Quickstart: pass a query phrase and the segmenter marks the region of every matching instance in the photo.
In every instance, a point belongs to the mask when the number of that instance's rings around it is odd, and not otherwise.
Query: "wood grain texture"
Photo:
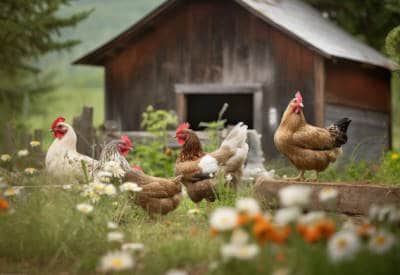
[[[260,176],[256,181],[255,188],[255,194],[258,199],[270,204],[270,202],[277,201],[279,190],[285,187],[295,185],[301,185],[310,186],[313,191],[311,199],[311,203],[308,208],[311,210],[332,210],[321,204],[318,199],[318,192],[324,188],[333,188],[337,189],[339,193],[337,201],[337,211],[345,214],[356,215],[368,215],[369,208],[373,204],[395,204],[399,205],[400,201],[400,188],[386,185],[378,185],[363,183],[311,183],[301,182],[291,183],[284,181],[274,181]]]
[[[177,110],[177,101],[174,89],[175,84],[194,84],[215,83],[228,85],[258,83],[262,86],[262,108],[254,124],[262,130],[264,147],[267,158],[278,154],[272,142],[275,128],[270,125],[268,117],[270,108],[275,107],[279,116],[283,113],[287,103],[293,96],[296,90],[301,90],[307,103],[306,115],[311,122],[315,122],[314,69],[314,53],[303,45],[231,1],[225,0],[215,1],[211,0],[199,1],[182,1],[162,16],[153,18],[152,27],[144,30],[140,36],[136,38],[128,48],[118,53],[106,63],[106,119],[120,121],[123,130],[139,130],[141,114],[150,103],[156,108]],[[180,106],[179,111],[183,113]],[[257,99],[261,98],[258,94]]]

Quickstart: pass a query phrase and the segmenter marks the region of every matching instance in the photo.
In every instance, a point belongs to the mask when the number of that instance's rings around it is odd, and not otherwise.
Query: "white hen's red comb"
[[[65,122],[65,118],[61,117],[58,117],[58,118],[54,120],[51,128],[53,129],[56,128],[59,122]]]

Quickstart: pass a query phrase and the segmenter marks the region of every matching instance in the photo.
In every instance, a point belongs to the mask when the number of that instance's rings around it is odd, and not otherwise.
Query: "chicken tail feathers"
[[[329,126],[329,130],[335,137],[335,146],[338,147],[339,147],[347,143],[348,138],[347,135],[347,131],[351,121],[349,118],[343,118],[335,122],[330,128]]]
[[[248,126],[240,122],[232,129],[223,142],[221,146],[226,146],[232,149],[238,148],[243,146],[246,142],[247,136],[247,130]]]
[[[346,133],[347,133],[347,130],[351,122],[352,121],[348,118],[343,118],[333,124],[338,127],[341,132]]]

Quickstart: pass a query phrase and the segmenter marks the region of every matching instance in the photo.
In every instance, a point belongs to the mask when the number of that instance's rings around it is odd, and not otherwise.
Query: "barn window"
[[[199,123],[203,121],[206,122],[216,120],[219,112],[225,102],[230,105],[224,117],[227,121],[228,125],[232,125],[242,121],[252,128],[257,129],[260,133],[262,130],[262,88],[260,84],[233,85],[211,84],[197,84],[193,85],[181,84],[177,84],[175,87],[177,102],[177,112],[182,121],[188,121],[191,125],[191,129],[200,130]]]

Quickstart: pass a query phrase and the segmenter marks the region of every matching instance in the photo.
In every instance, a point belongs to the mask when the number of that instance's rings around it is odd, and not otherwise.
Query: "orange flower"
[[[309,243],[313,243],[318,241],[322,236],[322,234],[321,229],[317,226],[308,226],[306,230],[304,236],[303,236],[305,241]]]
[[[296,228],[297,232],[298,232],[303,236],[304,236],[307,230],[307,226],[304,224],[298,223],[300,224],[297,224]]]
[[[249,216],[246,214],[240,214],[239,213],[237,222],[238,226],[241,226],[246,224],[250,222],[251,220],[250,216]]]
[[[2,198],[0,198],[0,210],[7,210],[9,208],[9,204],[7,200]]]
[[[324,219],[317,223],[316,225],[320,231],[322,235],[326,237],[326,238],[330,238],[330,236],[332,236],[335,231],[335,225],[333,221],[329,219]]]
[[[257,223],[256,221],[255,223],[252,230],[255,237],[259,243],[263,244],[267,242],[267,240],[271,239],[270,237],[272,233],[273,229],[273,227],[271,223],[264,219],[258,219]]]
[[[375,227],[372,225],[368,223],[364,223],[357,228],[357,232],[360,237],[367,237],[371,235],[371,233],[375,231]]]
[[[218,235],[218,231],[216,229],[212,228],[210,230],[210,234],[212,237],[216,237]]]
[[[271,241],[272,241],[277,244],[282,244],[287,241],[288,237],[290,236],[291,230],[290,226],[287,226],[279,228],[274,228],[274,230],[272,230],[272,234],[270,236]]]

